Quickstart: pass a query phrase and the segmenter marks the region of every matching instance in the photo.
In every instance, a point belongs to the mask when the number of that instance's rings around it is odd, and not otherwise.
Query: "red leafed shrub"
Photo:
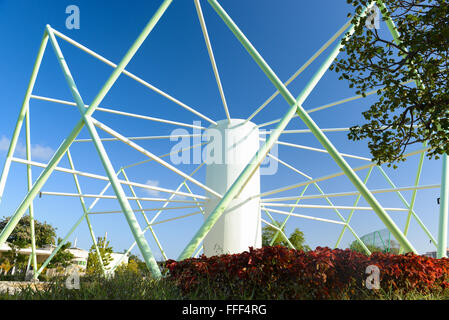
[[[206,292],[220,298],[231,299],[251,298],[256,299],[336,299],[375,296],[377,291],[367,289],[364,284],[367,276],[365,272],[368,265],[376,265],[380,270],[380,285],[382,290],[397,292],[412,290],[423,293],[449,288],[449,259],[436,259],[412,254],[398,255],[375,253],[369,257],[354,251],[318,247],[313,251],[306,252],[294,250],[279,246],[256,249],[250,248],[249,252],[237,254],[195,258],[180,261],[168,260],[165,265],[169,271],[168,277],[188,296],[202,297]]]
[[[441,259],[436,259],[424,256],[415,255],[411,252],[404,255],[397,255],[377,253],[373,253],[370,258],[370,264],[374,264],[378,266],[380,270],[380,281],[381,285],[385,284],[394,291],[413,290],[424,293],[439,289],[445,289],[449,287],[449,259],[445,258]]]

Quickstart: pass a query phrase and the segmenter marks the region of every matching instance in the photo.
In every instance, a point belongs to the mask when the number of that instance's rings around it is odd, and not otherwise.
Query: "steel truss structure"
[[[282,230],[290,217],[294,217],[341,225],[342,229],[335,246],[339,245],[346,230],[350,231],[368,254],[370,252],[350,224],[356,210],[373,210],[401,246],[402,252],[417,252],[407,236],[412,216],[438,249],[438,257],[444,257],[446,252],[448,198],[449,193],[447,156],[443,155],[443,172],[441,185],[419,185],[420,178],[426,146],[405,156],[419,155],[419,163],[414,186],[397,187],[382,168],[364,157],[340,153],[327,137],[326,132],[348,131],[349,128],[320,129],[309,114],[362,98],[362,96],[355,96],[308,110],[301,106],[339,54],[344,37],[350,37],[355,29],[349,20],[305,63],[284,84],[231,18],[216,0],[207,0],[212,7],[276,88],[276,92],[248,117],[249,122],[279,94],[283,97],[290,107],[282,118],[258,125],[259,129],[272,124],[277,124],[253,158],[225,194],[219,194],[193,177],[204,164],[199,165],[191,174],[185,173],[163,159],[171,154],[157,156],[140,146],[136,141],[169,138],[168,136],[126,137],[93,117],[95,110],[130,117],[202,130],[206,128],[174,121],[105,108],[99,106],[113,85],[122,74],[138,82],[213,125],[218,123],[125,69],[129,63],[171,4],[172,0],[164,0],[136,40],[118,64],[112,62],[47,25],[43,37],[9,148],[0,181],[0,200],[3,195],[10,167],[13,162],[27,165],[28,193],[14,212],[9,222],[0,234],[0,245],[6,241],[23,215],[28,211],[31,217],[32,259],[34,278],[37,278],[53,257],[81,223],[86,221],[104,273],[107,273],[100,256],[90,218],[91,214],[123,213],[135,240],[127,252],[128,253],[137,245],[151,274],[157,278],[162,276],[145,236],[146,231],[150,231],[163,257],[167,258],[162,246],[152,226],[204,213],[204,205],[210,198],[192,192],[188,183],[196,185],[211,195],[220,199],[217,205],[179,256],[179,260],[200,254],[200,244],[234,198],[239,195],[245,185],[267,156],[304,177],[307,181],[256,195],[260,200],[261,208],[271,221],[261,219],[262,222],[275,228],[277,232],[271,243],[280,234],[293,247]],[[78,107],[81,118],[47,164],[36,162],[31,159],[29,103],[33,99]],[[75,197],[79,198],[83,213],[51,255],[41,266],[37,269],[34,223],[33,199],[39,194],[44,195]],[[58,37],[112,67],[114,71],[98,93],[90,105],[86,105],[78,90],[58,43]],[[270,150],[276,144],[329,154],[342,171],[325,177],[314,178],[271,154]],[[34,95],[33,90],[48,41],[50,42],[75,102]],[[128,168],[145,163],[154,161],[181,176],[183,180],[175,190],[143,184],[131,181],[125,172]],[[438,242],[433,236],[414,210],[417,190],[441,188],[441,198]],[[70,152],[73,143],[93,142],[107,176],[77,170]],[[103,141],[121,141],[150,159],[115,169],[103,145]],[[194,0],[200,24],[227,120],[232,120],[229,111],[199,0]],[[295,79],[334,42],[337,42],[318,70],[295,99],[287,86]],[[40,191],[54,170],[72,175],[78,193]],[[326,194],[317,183],[344,175],[351,181],[357,191]],[[311,132],[322,145],[322,149],[279,141],[280,134],[291,134]],[[78,177],[86,177],[107,182],[100,194],[84,194]],[[295,208],[333,209],[340,220],[327,219],[295,213]],[[397,193],[403,204],[404,208],[384,208],[375,197],[375,193]],[[392,188],[369,190],[366,184],[374,168],[380,172]],[[121,207],[120,211],[92,211],[100,199],[116,199]],[[24,121],[26,138],[26,160],[13,156]],[[407,222],[404,230],[400,230],[387,211],[407,211]],[[142,188],[170,194],[168,198],[152,198],[138,197],[135,188]],[[156,221],[162,212],[170,209],[190,209],[191,213],[169,219]],[[352,206],[338,206],[333,204],[331,197],[357,196]],[[299,117],[309,129],[303,130],[285,130],[293,117]],[[300,196],[272,198],[275,193],[301,188]],[[368,161],[367,165],[352,168],[344,158],[352,158]],[[328,205],[313,205],[299,204],[303,199],[325,199]],[[386,23],[396,42],[400,42],[400,38],[391,18]],[[162,206],[156,209],[144,209],[144,201],[161,202]],[[33,183],[31,171],[33,166],[45,169]],[[381,10],[386,9],[381,1],[377,0],[362,11],[361,16],[366,15],[368,9],[376,4]],[[91,139],[76,139],[84,126],[88,129]],[[136,211],[144,217],[147,225],[143,230],[136,219]],[[281,225],[277,224],[271,213],[280,214],[286,216]],[[303,195],[311,184],[318,191],[315,195]],[[57,166],[64,156],[69,160],[70,168]],[[369,170],[363,182],[355,172],[365,169]],[[401,194],[405,191],[413,191],[410,203]],[[109,134],[112,138],[100,139],[98,129]],[[369,203],[367,207],[357,206],[362,197]],[[149,211],[157,211],[151,221],[145,214]],[[351,210],[346,220],[339,210]],[[136,201],[139,210],[133,210],[129,201]],[[85,202],[86,197],[95,199],[88,208]],[[115,196],[104,195],[109,188],[113,189]],[[167,207],[171,203],[180,203],[176,208]],[[125,187],[131,192],[132,196],[126,196]],[[174,199],[176,195],[184,196],[183,200]],[[205,144],[190,146],[197,149]]]

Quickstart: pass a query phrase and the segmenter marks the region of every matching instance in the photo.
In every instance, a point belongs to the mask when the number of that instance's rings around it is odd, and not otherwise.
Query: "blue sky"
[[[20,1],[0,0],[0,25],[2,32],[2,49],[0,53],[0,89],[2,100],[0,123],[0,163],[4,163],[5,156],[46,23],[61,32],[114,62],[118,63],[162,1]],[[212,70],[193,1],[175,0],[126,69],[214,120],[226,118]],[[221,4],[281,79],[285,81],[345,23],[350,9],[344,0],[292,1],[245,0],[241,1],[221,0]],[[203,10],[231,116],[245,119],[276,90],[206,1],[202,1]],[[100,106],[155,117],[192,124],[201,119],[172,102],[125,76],[121,76]],[[79,119],[79,112],[73,107],[34,100],[30,102],[33,160],[46,163]],[[111,68],[62,40],[58,40],[84,101],[90,103],[111,73]],[[59,236],[64,236],[82,213],[78,198],[45,196],[35,201],[37,219],[49,222],[56,227]],[[320,177],[341,171],[327,154],[279,146],[278,157],[313,177]],[[52,49],[48,45],[33,94],[53,98],[73,101]],[[169,257],[175,259],[202,223],[201,215],[178,221],[155,226],[155,230]],[[361,113],[375,100],[374,96],[311,114],[321,128],[349,127],[362,121]],[[93,116],[126,136],[169,135],[177,126],[122,117],[97,111]],[[132,243],[133,239],[124,217],[119,214],[91,216],[96,236],[107,234],[115,251],[122,251]],[[304,231],[309,246],[334,246],[342,226],[291,217],[287,227],[287,233],[297,227]],[[354,92],[332,72],[327,72],[303,106],[308,109],[352,96]],[[134,181],[174,189],[182,182],[182,178],[154,163],[128,169],[128,177]],[[26,193],[26,173],[24,164],[13,164],[0,210],[0,216],[10,216]],[[438,228],[438,188],[418,192],[416,211],[436,238]],[[88,143],[76,143],[71,149],[76,169],[104,175],[104,171],[92,145]],[[116,169],[146,159],[143,155],[118,142],[105,142],[105,146]],[[262,177],[262,192],[305,181],[303,177],[280,165],[276,175]],[[412,186],[419,158],[415,155],[396,170],[385,168],[397,186]],[[374,212],[357,211],[351,224],[360,236],[384,227]],[[345,133],[328,133],[329,137],[340,152],[369,156],[365,143],[347,141]],[[289,105],[279,96],[252,120],[258,124],[279,118],[286,112]],[[55,172],[41,191],[76,192],[72,176]],[[288,87],[297,96],[330,51],[328,49]],[[420,184],[440,184],[441,161],[425,161]],[[419,227],[412,219],[409,237],[419,252],[434,250]],[[326,193],[351,191],[355,189],[344,176],[320,184]],[[157,156],[167,153],[175,143],[167,139],[138,142]],[[319,144],[311,134],[284,134],[279,140],[319,148]],[[66,28],[66,7],[73,4],[80,8],[80,30]],[[78,246],[89,249],[91,242],[86,224],[82,223],[70,240],[78,239]],[[98,194],[104,186],[104,182],[80,177],[83,193]],[[296,209],[297,213],[338,220],[337,214],[329,210]],[[386,207],[402,207],[396,194],[383,194],[376,197]],[[376,169],[367,185],[376,190],[389,187]],[[112,200],[101,200],[95,210],[118,210],[120,206]],[[402,230],[407,212],[391,212],[392,217]],[[21,134],[16,155],[24,158],[25,136]],[[296,117],[286,129],[305,129],[305,125]],[[332,199],[337,205],[352,205],[354,197]],[[165,219],[192,211],[175,210],[164,213]],[[340,246],[344,248],[355,238],[347,231]],[[149,232],[147,238],[157,258],[161,256]],[[139,196],[167,196],[138,189]],[[196,165],[180,165],[179,169],[189,173],[195,169]],[[363,160],[347,159],[353,167],[367,164]],[[195,177],[205,182],[205,170],[201,169]],[[275,196],[297,195],[300,191],[296,189]],[[191,185],[193,192],[203,194],[200,188]],[[64,157],[59,166],[68,167],[68,161]],[[316,200],[303,202],[307,204],[326,204]],[[83,130],[79,138],[89,138],[87,131]],[[143,218],[137,214],[141,227],[146,226]],[[37,177],[41,169],[34,168],[32,176]],[[412,192],[404,192],[405,199],[410,200]],[[317,194],[311,186],[306,194]],[[149,203],[144,206],[150,208],[159,206]],[[347,217],[349,212],[342,209],[343,216]],[[365,170],[357,173],[364,178]],[[202,119],[202,126],[210,125]],[[284,217],[274,215],[279,221]],[[382,33],[387,27],[381,25]]]

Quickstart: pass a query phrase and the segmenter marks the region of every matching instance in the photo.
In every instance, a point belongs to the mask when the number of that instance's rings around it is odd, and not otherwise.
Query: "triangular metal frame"
[[[154,277],[159,278],[161,274],[144,234],[147,229],[151,231],[164,257],[164,252],[133,189],[134,184],[129,181],[123,167],[119,170],[114,169],[96,129],[97,127],[111,134],[115,139],[120,140],[153,159],[164,165],[163,161],[92,117],[93,113],[121,74],[126,72],[125,68],[169,6],[173,0],[165,0],[161,5],[118,65],[114,65],[106,59],[100,58],[106,63],[115,67],[113,72],[90,105],[86,106],[77,88],[55,36],[64,36],[47,25],[45,31],[6,158],[5,166],[0,179],[0,201],[3,194],[8,174],[24,119],[27,133],[27,155],[28,181],[28,193],[12,216],[8,224],[0,234],[0,245],[4,243],[27,210],[33,219],[33,201],[54,170],[63,170],[57,166],[63,156],[67,155],[71,168],[64,171],[73,174],[83,209],[83,214],[78,220],[64,239],[63,244],[80,223],[86,218],[97,253],[99,252],[88,216],[90,208],[86,208],[77,176],[69,148],[75,140],[83,127],[86,126],[107,174],[108,186],[111,185],[135,239],[128,252],[137,244],[150,271]],[[318,179],[312,179],[295,187],[304,186],[300,199],[309,185],[313,184],[342,220],[343,228],[336,244],[338,246],[346,229],[350,230],[368,253],[369,251],[349,224],[359,200],[363,197],[400,244],[403,250],[417,253],[407,237],[408,228],[412,215],[436,246],[436,241],[416,214],[413,209],[420,176],[425,148],[411,154],[421,154],[415,186],[410,205],[405,199],[380,166],[378,168],[389,184],[396,192],[409,211],[405,229],[403,233],[365,185],[375,164],[362,167],[369,169],[364,182],[359,178],[353,169],[312,119],[302,105],[338,55],[342,46],[342,40],[354,32],[354,26],[349,22],[341,29],[341,33],[346,32],[296,99],[286,87],[292,79],[283,84],[274,72],[216,0],[207,0],[212,7],[225,23],[278,90],[269,100],[280,93],[290,106],[287,112],[265,142],[228,191],[223,195],[216,194],[221,200],[180,255],[179,260],[191,257],[205,237],[226,209],[229,204],[241,191],[262,162],[294,116],[298,115],[340,168],[357,189],[357,197],[354,203],[354,208],[346,220],[318,185]],[[57,56],[59,63],[82,118],[64,141],[36,181],[32,185],[29,122],[29,103],[45,50],[49,40]],[[229,113],[210,44],[199,1],[195,0],[197,10],[214,72],[228,119]],[[148,225],[146,229],[142,230],[122,186],[124,182],[118,179],[119,174],[123,175]],[[447,227],[447,199],[445,198],[440,215],[440,229],[438,247],[446,246],[445,234]],[[208,189],[191,177],[199,168],[190,175],[178,172],[185,179],[172,196],[184,186],[189,190],[190,196],[197,200],[185,182],[188,180]],[[387,19],[387,25],[397,42],[398,34],[391,19]],[[168,98],[210,122],[214,122],[173,98]],[[372,2],[360,15],[365,15],[367,10],[377,3],[381,10],[385,9],[381,0]],[[35,279],[57,251],[56,249],[53,254],[39,270],[35,270]],[[293,209],[280,226],[275,226],[280,232],[293,212]],[[148,83],[132,75],[131,77],[149,87]],[[32,248],[34,257],[33,265],[36,266],[34,251],[35,251],[34,234]],[[447,189],[446,180],[443,175],[442,189]],[[338,37],[333,37],[326,45],[330,45]],[[106,271],[100,257],[100,261],[105,275]],[[87,49],[88,54],[97,55]],[[260,110],[263,106],[252,115],[250,119]],[[74,42],[66,37],[65,40]]]

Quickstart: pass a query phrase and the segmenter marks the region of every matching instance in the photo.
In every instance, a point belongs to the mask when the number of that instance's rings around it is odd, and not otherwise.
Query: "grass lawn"
[[[201,291],[183,295],[181,291],[168,279],[163,279],[158,281],[148,278],[143,277],[134,273],[121,273],[112,278],[107,278],[92,276],[80,278],[80,289],[67,289],[63,279],[55,279],[49,283],[46,289],[36,291],[29,287],[13,295],[5,293],[0,294],[0,300],[188,300],[200,300],[205,299],[212,300],[229,299],[225,297],[216,296],[213,290],[207,288],[207,285],[201,287]],[[449,291],[424,295],[414,292],[410,292],[399,294],[386,291],[380,291],[378,297],[374,297],[367,292],[367,296],[359,299],[400,300],[444,300],[449,299]],[[249,292],[239,297],[233,297],[241,299],[251,299],[253,293]],[[280,295],[277,299],[284,299]],[[341,299],[347,299],[342,296]]]

